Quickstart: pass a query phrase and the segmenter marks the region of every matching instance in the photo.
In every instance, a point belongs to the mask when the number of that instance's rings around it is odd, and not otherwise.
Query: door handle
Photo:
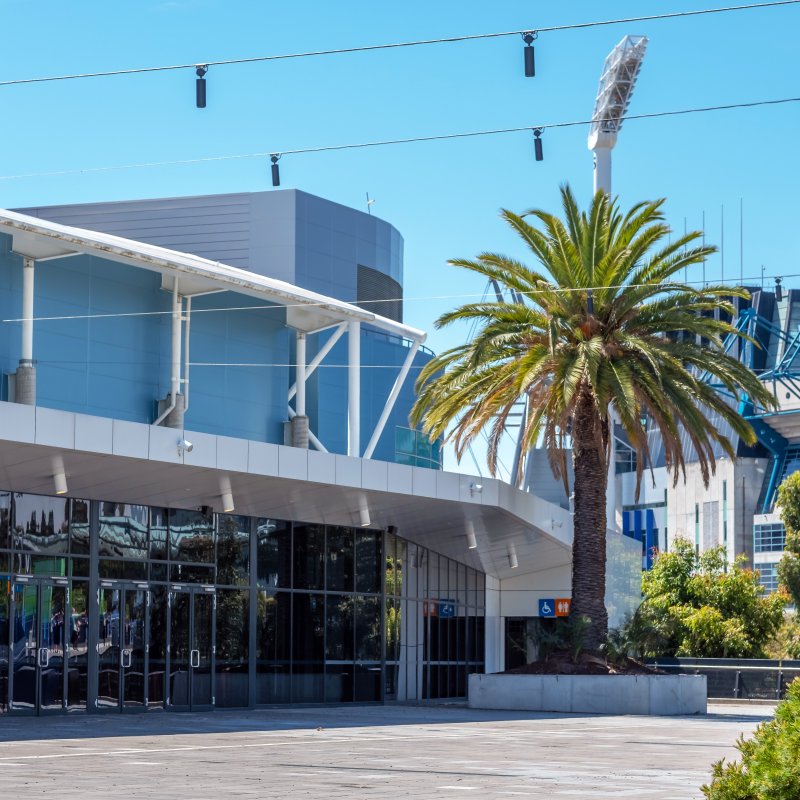
[[[43,667],[47,667],[49,663],[49,648],[43,647],[38,649],[38,666]]]
[[[193,668],[199,668],[200,664],[200,653],[198,649],[195,649],[190,651],[190,666]]]
[[[121,652],[121,666],[124,668],[130,668],[132,661],[132,649],[123,649]]]

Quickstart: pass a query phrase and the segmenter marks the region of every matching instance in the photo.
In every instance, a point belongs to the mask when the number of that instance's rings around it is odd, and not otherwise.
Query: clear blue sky
[[[624,34],[646,34],[651,42],[630,111],[636,113],[799,95],[797,33],[800,28],[800,5],[781,8],[545,34],[537,42],[537,78],[523,78],[521,41],[518,37],[358,54],[214,68],[208,74],[208,109],[194,108],[194,74],[183,71],[0,88],[3,122],[0,175],[255,152],[502,127],[524,126],[590,117],[603,59]],[[0,79],[211,60],[535,27],[714,6],[698,0],[645,3],[417,2],[282,3],[209,0],[141,0],[131,3],[0,0],[5,25]],[[429,344],[440,351],[460,335],[433,332],[432,320],[456,301],[443,295],[481,294],[485,286],[445,265],[446,259],[487,249],[525,255],[497,218],[498,209],[556,208],[559,183],[569,181],[584,202],[591,194],[592,165],[584,128],[545,131],[545,162],[535,163],[530,133],[332,153],[285,156],[281,162],[282,184],[364,209],[366,192],[376,199],[373,212],[394,224],[405,237],[406,322],[431,332]],[[707,241],[724,245],[726,279],[740,276],[739,203],[744,202],[744,275],[800,275],[797,186],[800,104],[626,123],[614,154],[614,189],[624,206],[645,198],[666,197],[668,218],[676,230],[699,228],[705,211]],[[0,180],[0,207],[270,189],[267,160],[252,159],[94,174]],[[708,278],[719,278],[723,263],[719,256],[707,265]],[[721,236],[721,206],[725,207],[724,242]],[[800,277],[784,283],[800,287]]]

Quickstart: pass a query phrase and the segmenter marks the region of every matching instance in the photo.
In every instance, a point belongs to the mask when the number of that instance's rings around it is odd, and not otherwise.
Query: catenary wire
[[[728,110],[780,105],[800,102],[800,96],[670,110],[628,115],[615,119],[587,119],[495,129],[413,137],[345,144],[238,154],[202,157],[191,159],[168,160],[86,168],[23,173],[12,175],[0,175],[0,180],[12,180],[107,172],[133,169],[194,164],[265,157],[315,153],[415,143],[528,132],[536,128],[544,130],[573,127],[605,122],[623,122],[629,120],[640,120]]]
[[[158,316],[172,316],[173,310],[160,310],[162,311],[114,312],[93,314],[22,317],[2,319],[0,322],[7,323],[84,320]],[[763,280],[773,280],[776,276],[784,280],[800,277],[800,273],[775,275],[766,274],[755,277],[745,277],[742,282],[736,280],[716,281],[706,280],[682,281],[674,283],[683,286],[709,286],[710,288],[724,286],[753,288]],[[421,296],[359,301],[357,307],[397,302],[426,302],[444,300],[460,300],[486,297],[484,293],[469,293]],[[242,311],[283,310],[289,308],[305,308],[317,306],[328,306],[324,301],[292,304],[272,304],[259,306],[219,307],[205,309],[193,307],[191,314]],[[553,287],[561,293],[574,292],[598,291],[606,289],[622,289],[641,288],[659,284],[644,283],[640,284],[624,284],[605,286],[567,287]],[[530,297],[554,290],[549,288],[540,290],[518,291],[519,294]],[[368,320],[364,320],[364,324],[370,324]]]
[[[531,27],[517,30],[447,37],[363,46],[220,60],[208,60],[180,64],[47,76],[0,81],[0,86],[9,86],[79,79],[106,77],[190,69],[200,66],[208,67],[255,63],[302,58],[347,54],[440,44],[444,44],[514,36],[529,32],[548,33],[650,21],[665,20],[739,11],[796,5],[800,0],[776,0],[769,2],[649,15],[535,28]]]

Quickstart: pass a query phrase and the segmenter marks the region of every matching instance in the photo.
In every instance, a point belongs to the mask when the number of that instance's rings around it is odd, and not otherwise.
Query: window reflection
[[[294,588],[307,589],[323,589],[324,562],[325,548],[324,550],[325,528],[321,525],[300,525],[294,527]]]
[[[353,555],[354,543],[353,529],[344,527],[328,527],[327,534],[327,590],[344,591],[353,591],[354,582],[353,577],[354,559]]]
[[[217,515],[217,583],[224,585],[244,585],[248,584],[249,564],[250,528],[250,517],[235,515]]]
[[[143,559],[147,558],[148,544],[149,510],[148,506],[141,506],[102,502],[100,506],[98,544],[100,558],[128,558]]]
[[[170,559],[174,561],[208,563],[214,563],[214,532],[213,515],[202,511],[171,509],[169,515]]]
[[[69,553],[69,499],[62,497],[49,497],[26,494],[14,494],[14,526],[13,530],[14,548],[20,551],[39,554],[58,555]]]
[[[270,589],[291,587],[291,523],[264,518],[257,520],[257,579],[259,587]]]

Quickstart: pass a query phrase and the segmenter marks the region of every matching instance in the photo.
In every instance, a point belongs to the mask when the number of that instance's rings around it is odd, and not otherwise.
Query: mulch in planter
[[[620,664],[607,663],[603,658],[586,653],[581,653],[576,663],[569,652],[557,651],[549,655],[547,659],[534,662],[509,670],[501,674],[544,674],[567,675],[641,675],[668,674],[663,671],[654,668],[631,658]]]

